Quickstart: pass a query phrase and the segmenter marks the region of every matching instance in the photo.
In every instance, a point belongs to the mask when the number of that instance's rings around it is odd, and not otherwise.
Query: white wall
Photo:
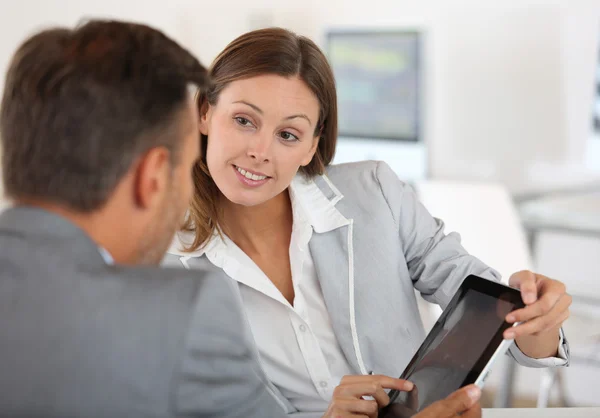
[[[300,2],[270,0],[205,2],[178,0],[170,3],[157,0],[22,0],[17,2],[2,1],[0,20],[3,35],[0,39],[0,71],[4,73],[9,56],[21,40],[33,31],[49,24],[73,25],[85,16],[108,16],[147,22],[161,28],[193,50],[206,65],[234,37],[257,26],[282,25],[307,35],[322,43],[324,31],[331,26],[394,27],[398,26],[421,27],[428,32],[428,89],[426,113],[431,172],[435,177],[491,179],[504,181],[512,190],[519,191],[543,185],[574,181],[584,175],[585,146],[588,135],[597,44],[600,33],[600,0],[478,0],[417,1],[371,0],[367,3],[356,0],[311,0]]]
[[[326,25],[364,25],[368,26],[421,25],[429,31],[429,101],[427,109],[431,172],[435,177],[489,179],[501,180],[516,191],[557,183],[563,178],[566,182],[579,180],[585,155],[585,145],[589,132],[594,73],[597,56],[597,43],[600,36],[600,1],[537,1],[533,0],[487,1],[406,2],[370,0],[367,7],[344,7],[344,0],[329,0],[317,27],[322,28]]]

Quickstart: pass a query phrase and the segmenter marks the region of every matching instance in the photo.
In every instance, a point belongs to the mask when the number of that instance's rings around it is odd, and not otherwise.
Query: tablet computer
[[[401,392],[393,390],[389,392],[391,402],[389,406],[381,410],[379,417],[404,417],[420,411],[434,402],[445,398],[453,392],[466,385],[475,384],[482,387],[493,362],[507,351],[513,340],[503,339],[503,332],[510,327],[517,325],[505,322],[505,318],[511,311],[525,307],[520,291],[493,281],[472,275],[466,278],[400,377],[413,383],[416,387],[410,392]],[[397,412],[405,411],[403,415]]]

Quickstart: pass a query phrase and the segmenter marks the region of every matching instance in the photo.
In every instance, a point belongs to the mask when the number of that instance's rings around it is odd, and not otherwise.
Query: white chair
[[[447,232],[457,231],[461,236],[463,245],[468,251],[499,272],[506,284],[511,274],[519,270],[532,269],[532,261],[526,236],[517,211],[510,195],[504,186],[494,183],[427,180],[415,183],[416,191],[421,201],[434,217],[442,219],[445,223]],[[499,390],[496,396],[495,406],[506,407],[510,405],[512,386],[516,370],[515,361],[505,359]],[[422,317],[427,330],[434,324],[441,311],[437,306],[430,304],[419,298]]]
[[[507,282],[510,275],[516,271],[532,268],[532,260],[526,236],[517,210],[510,195],[504,186],[494,183],[475,183],[429,180],[415,183],[417,193],[421,201],[433,216],[442,219],[445,223],[447,232],[456,231],[461,235],[463,247],[502,274],[503,280]]]

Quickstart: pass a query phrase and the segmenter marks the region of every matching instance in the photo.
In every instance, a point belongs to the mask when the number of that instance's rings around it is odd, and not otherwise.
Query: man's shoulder
[[[117,280],[122,286],[134,291],[139,288],[146,292],[158,292],[162,298],[167,300],[171,294],[176,299],[182,298],[189,299],[188,303],[197,304],[201,292],[205,303],[212,304],[210,300],[215,300],[232,299],[234,295],[232,290],[234,286],[232,280],[224,274],[222,270],[207,264],[190,270],[170,266],[152,267],[112,267],[108,269],[107,276]]]
[[[239,302],[223,274],[213,269],[205,268],[190,271],[174,268],[111,266],[100,261],[89,263],[66,257],[62,248],[57,255],[44,244],[42,253],[21,257],[23,249],[17,246],[0,255],[0,306],[6,307],[0,322],[3,332],[3,343],[0,347],[0,368],[6,371],[5,376],[20,376],[17,382],[0,378],[0,386],[11,388],[4,398],[12,400],[11,405],[34,416],[42,407],[56,401],[56,410],[83,411],[80,416],[98,416],[90,411],[111,410],[114,416],[134,416],[135,398],[147,399],[149,410],[165,411],[164,416],[173,416],[186,406],[181,397],[182,390],[193,388],[196,395],[206,389],[203,377],[226,348],[221,342],[223,334],[234,352],[229,356],[247,358],[243,340],[239,337],[242,319],[236,307]],[[29,387],[27,382],[35,382],[51,389],[39,396],[35,405],[31,405],[25,395]],[[198,411],[208,407],[205,400],[194,404]],[[27,251],[43,248],[38,244],[27,246]],[[50,376],[62,376],[59,383]],[[9,406],[0,401],[0,410]],[[77,399],[73,401],[72,393],[77,393]]]
[[[130,281],[134,285],[142,283],[145,287],[147,282],[157,282],[173,284],[182,283],[191,284],[195,286],[202,281],[207,281],[216,282],[223,281],[224,273],[219,269],[211,265],[207,264],[194,269],[193,271],[172,265],[152,266],[107,266],[108,268],[104,274],[113,275],[122,280]]]

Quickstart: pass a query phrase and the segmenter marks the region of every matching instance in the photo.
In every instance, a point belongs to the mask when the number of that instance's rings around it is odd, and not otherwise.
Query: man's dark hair
[[[16,52],[8,69],[0,111],[0,132],[2,147],[2,167],[5,192],[11,199],[26,198],[61,204],[78,211],[89,212],[102,207],[134,161],[153,147],[166,146],[174,156],[172,162],[177,162],[182,136],[176,122],[187,104],[190,83],[204,89],[207,79],[206,70],[189,52],[159,31],[144,25],[113,21],[91,21],[72,30],[61,28],[42,31],[26,40]]]

